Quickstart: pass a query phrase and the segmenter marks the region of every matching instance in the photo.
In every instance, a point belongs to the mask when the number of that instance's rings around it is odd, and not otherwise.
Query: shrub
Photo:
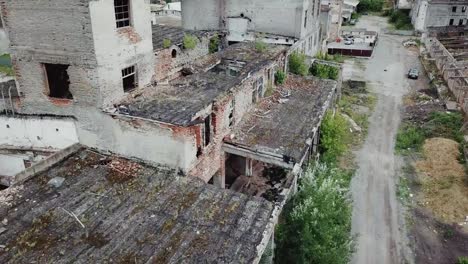
[[[289,57],[289,71],[292,73],[304,76],[306,76],[308,72],[308,68],[306,63],[306,59],[305,55],[297,52],[293,52]]]
[[[163,48],[165,48],[165,49],[170,47],[171,45],[172,44],[170,39],[163,39]]]
[[[285,72],[281,70],[280,70],[275,73],[275,83],[278,85],[280,85],[284,83],[286,79],[286,77],[287,77]]]
[[[400,10],[395,10],[390,13],[388,21],[394,25],[396,29],[409,30],[413,28],[412,24],[411,23],[411,19],[408,12]]]
[[[462,256],[463,257],[459,257],[458,260],[457,264],[468,264],[468,257]]]
[[[348,196],[349,183],[351,174],[336,168],[330,167],[324,164],[318,164],[314,170],[310,169],[306,171],[300,185],[299,190],[291,199],[286,206],[283,216],[283,221],[278,225],[277,232],[276,263],[320,263],[335,264],[348,263],[353,251],[353,240],[351,234],[351,206]]]
[[[358,13],[359,12],[378,12],[382,11],[383,5],[384,5],[384,1],[382,0],[361,0],[357,6]]]
[[[217,34],[211,38],[209,44],[209,53],[214,53],[218,51],[219,49],[220,40],[218,35]]]
[[[198,42],[198,38],[195,36],[189,34],[185,34],[183,40],[183,45],[184,49],[194,49],[196,46]]]
[[[322,79],[328,79],[337,80],[339,72],[338,68],[328,65],[324,64],[314,63],[310,68],[309,70],[310,74]]]
[[[339,157],[346,151],[347,147],[345,142],[348,135],[348,126],[347,122],[344,117],[337,113],[334,117],[331,112],[327,112],[322,122],[321,129],[321,139],[319,148],[322,155],[322,161],[330,163],[336,162]]]
[[[396,150],[405,151],[403,150],[412,149],[419,150],[421,147],[425,139],[425,135],[424,131],[421,127],[417,127],[412,125],[408,125],[404,126],[398,131],[396,141]]]
[[[255,47],[256,51],[260,52],[264,52],[267,48],[266,42],[265,44],[263,41],[258,40],[256,41],[255,42]]]

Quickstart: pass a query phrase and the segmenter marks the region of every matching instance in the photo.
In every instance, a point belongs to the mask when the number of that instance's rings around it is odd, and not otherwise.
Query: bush
[[[264,52],[267,48],[266,42],[265,44],[263,41],[256,40],[258,41],[255,41],[255,47],[256,51],[260,52]]]
[[[198,38],[195,36],[189,34],[185,34],[183,40],[183,45],[184,49],[194,49],[198,43]]]
[[[394,10],[390,13],[388,21],[394,25],[396,29],[406,30],[410,30],[414,28],[413,27],[411,23],[411,18],[409,17],[409,13],[406,11],[398,10]]]
[[[339,157],[346,151],[347,147],[345,142],[348,136],[348,124],[344,117],[337,113],[334,117],[331,112],[327,112],[322,122],[321,129],[320,151],[322,154],[322,161],[330,163],[336,162]]]
[[[284,83],[286,79],[286,73],[284,71],[280,70],[275,73],[275,84],[280,85]]]
[[[293,52],[289,57],[289,71],[292,73],[300,75],[305,76],[308,74],[308,68],[306,63],[306,59],[305,55],[297,52]]]
[[[461,256],[463,257],[459,257],[458,260],[457,264],[468,264],[468,257]]]
[[[285,207],[282,221],[278,226],[277,231],[276,263],[313,263],[340,264],[349,262],[353,249],[353,240],[351,234],[351,216],[352,210],[348,195],[349,184],[351,174],[336,168],[330,167],[324,164],[318,164],[314,170],[310,169],[305,173],[298,191],[291,199]]]
[[[411,149],[420,150],[421,147],[425,139],[425,134],[423,129],[422,128],[411,125],[407,125],[398,131],[396,141],[396,150],[405,151],[403,150]]]
[[[382,11],[383,5],[384,5],[384,1],[382,0],[361,0],[357,6],[357,11],[361,13],[362,12],[378,12]]]
[[[218,51],[219,49],[220,40],[218,35],[217,34],[211,38],[209,44],[209,53],[214,53]]]
[[[171,40],[169,39],[163,39],[163,48],[167,49],[168,48],[171,46]]]
[[[324,64],[314,63],[310,68],[309,70],[310,74],[322,79],[328,79],[337,80],[338,78],[339,71],[336,67]]]

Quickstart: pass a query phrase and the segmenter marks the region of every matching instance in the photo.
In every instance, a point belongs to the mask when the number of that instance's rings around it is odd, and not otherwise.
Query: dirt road
[[[400,113],[403,95],[408,93],[410,82],[405,75],[409,67],[419,64],[417,54],[406,49],[402,46],[402,42],[409,37],[392,36],[380,34],[379,42],[371,59],[352,60],[344,64],[344,79],[360,79],[368,82],[368,87],[377,94],[378,100],[375,110],[370,119],[368,135],[362,148],[357,153],[356,159],[359,167],[353,179],[351,189],[353,201],[353,221],[352,225],[353,233],[357,235],[357,247],[351,263],[357,264],[382,264],[412,262],[406,248],[406,237],[402,223],[401,209],[396,196],[397,173],[399,168],[398,161],[394,153],[395,138],[400,122]],[[367,28],[378,31],[387,25],[384,18],[362,16],[356,28]]]

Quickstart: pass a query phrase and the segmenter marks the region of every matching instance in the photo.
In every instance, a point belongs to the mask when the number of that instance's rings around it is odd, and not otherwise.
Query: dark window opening
[[[49,96],[55,98],[70,99],[74,99],[69,89],[70,82],[69,77],[67,70],[70,65],[52,64],[44,64],[46,72],[48,84],[49,92]]]
[[[466,12],[467,7],[465,5],[464,7],[463,5],[462,10],[463,13]]]
[[[235,100],[232,100],[232,101],[229,108],[229,117],[228,115],[229,123],[229,127],[232,127],[234,124],[234,112]]]
[[[203,129],[204,135],[204,143],[205,147],[209,145],[211,141],[211,116],[209,116],[205,118],[204,123],[204,131]]]
[[[449,25],[453,25],[454,23],[454,19],[450,19],[449,24]]]
[[[137,86],[136,79],[136,75],[135,66],[131,66],[122,70],[122,74],[123,86],[124,92],[127,92],[136,88]]]
[[[452,8],[452,12],[456,12],[457,8],[458,7],[454,6]]]
[[[116,19],[116,24],[117,28],[125,27],[130,26],[130,9],[129,0],[114,0],[115,15]]]
[[[459,23],[460,26],[463,25],[463,19],[461,19],[460,18]]]
[[[208,182],[208,184],[214,185],[214,177],[216,177],[216,175],[212,177],[211,178]]]
[[[307,20],[308,10],[305,11],[304,27],[305,29],[307,26]]]
[[[172,56],[172,58],[176,58],[177,56],[177,50],[175,49],[173,49],[171,54]]]

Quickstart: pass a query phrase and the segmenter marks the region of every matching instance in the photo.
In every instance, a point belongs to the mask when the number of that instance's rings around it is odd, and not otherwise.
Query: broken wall
[[[157,51],[155,55],[155,72],[156,80],[159,81],[165,79],[173,79],[174,77],[178,77],[182,68],[197,59],[204,56],[209,54],[209,47],[210,37],[202,37],[194,49],[185,49],[177,45],[172,45],[171,47]],[[175,51],[175,58],[172,56]]]

